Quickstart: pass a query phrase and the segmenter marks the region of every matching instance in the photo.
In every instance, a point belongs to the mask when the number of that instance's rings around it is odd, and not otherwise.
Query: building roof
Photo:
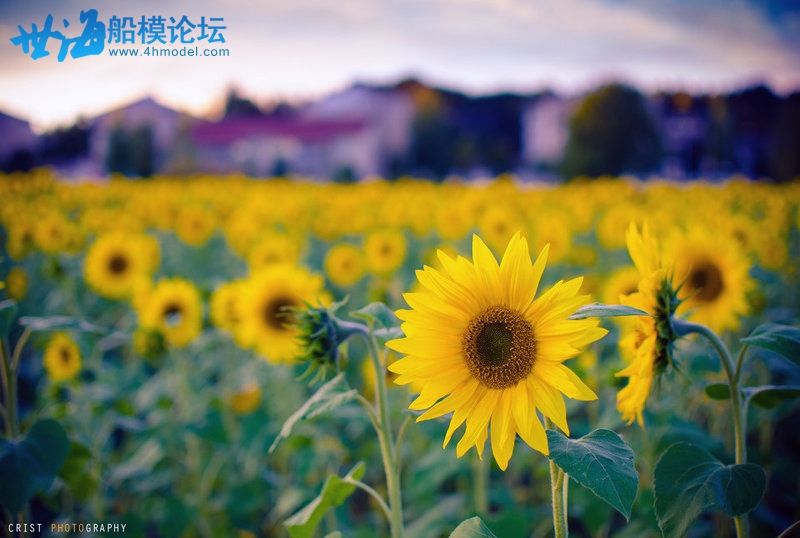
[[[195,126],[192,131],[192,138],[197,144],[210,146],[221,145],[227,145],[241,139],[260,137],[279,137],[290,138],[309,143],[327,141],[342,136],[351,135],[362,131],[368,124],[362,120],[316,120],[280,117],[242,117],[238,118],[227,118],[215,123],[201,123]]]

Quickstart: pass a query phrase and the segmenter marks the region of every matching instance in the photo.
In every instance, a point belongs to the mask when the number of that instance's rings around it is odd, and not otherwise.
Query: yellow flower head
[[[28,275],[22,267],[17,266],[12,268],[7,275],[5,284],[8,297],[16,301],[22,300],[27,293],[29,286]]]
[[[71,380],[80,372],[82,363],[80,351],[77,345],[70,336],[62,332],[58,332],[53,335],[48,342],[45,349],[43,362],[45,370],[49,378],[54,382],[62,382]]]
[[[676,338],[672,330],[670,319],[678,303],[671,282],[671,271],[666,268],[672,265],[663,258],[657,241],[650,233],[646,223],[640,233],[632,222],[626,236],[629,253],[639,273],[638,290],[621,298],[620,303],[648,312],[649,316],[639,316],[633,319],[622,318],[622,336],[619,343],[621,353],[628,366],[615,375],[628,378],[628,384],[617,393],[617,409],[629,425],[635,420],[643,426],[642,414],[651,389],[654,376],[662,372],[671,361],[670,355],[672,342]]]
[[[390,275],[401,266],[404,261],[406,256],[407,244],[404,235],[398,230],[387,229],[371,232],[365,239],[364,248],[367,266],[372,273],[381,276],[386,276]]]
[[[230,405],[234,412],[240,415],[246,415],[256,410],[261,402],[262,393],[257,381],[249,380],[235,393],[230,396]]]
[[[239,314],[239,323],[236,332],[237,340],[241,345],[254,348],[268,360],[276,362],[289,362],[301,355],[298,340],[299,330],[291,324],[289,309],[317,303],[329,304],[330,296],[323,288],[324,281],[321,276],[311,274],[304,269],[289,265],[271,265],[247,279],[242,286],[240,298],[238,302]]]
[[[446,446],[456,429],[466,422],[466,431],[456,447],[459,458],[474,445],[481,457],[489,434],[495,460],[504,471],[512,454],[517,434],[530,446],[546,455],[549,451],[544,427],[537,415],[538,411],[568,433],[566,410],[563,395],[585,401],[597,399],[595,393],[562,362],[579,354],[583,348],[606,334],[595,319],[573,320],[566,319],[589,298],[578,294],[583,278],[559,282],[537,298],[536,294],[546,263],[548,247],[531,263],[527,241],[517,232],[511,239],[499,264],[485,243],[473,235],[473,262],[461,257],[453,259],[443,253],[439,254],[442,270],[427,267],[416,272],[423,291],[403,295],[411,310],[397,310],[405,337],[387,342],[388,347],[406,355],[388,367],[397,375],[396,384],[423,383],[421,392],[409,409],[426,410],[417,420],[426,420],[453,413],[444,441]]]
[[[140,326],[145,329],[152,329],[161,332],[168,342],[174,346],[180,348],[185,346],[190,342],[201,332],[203,315],[202,303],[198,291],[193,284],[180,278],[161,279],[140,302]]]
[[[694,227],[690,232],[673,237],[669,247],[675,254],[675,274],[678,281],[683,283],[681,296],[685,298],[678,313],[687,313],[690,320],[707,326],[717,333],[727,330],[738,331],[741,317],[747,315],[750,309],[746,296],[749,291],[754,288],[754,282],[749,276],[751,261],[744,253],[734,238],[699,227]]]
[[[157,242],[148,236],[121,232],[115,232],[99,237],[90,247],[85,258],[84,273],[87,284],[99,294],[110,299],[122,299],[131,296],[140,280],[153,272],[157,267],[160,257]]]
[[[324,265],[325,272],[332,283],[341,287],[348,287],[358,282],[364,276],[364,257],[362,252],[355,246],[349,243],[338,243],[331,248],[325,256]]]

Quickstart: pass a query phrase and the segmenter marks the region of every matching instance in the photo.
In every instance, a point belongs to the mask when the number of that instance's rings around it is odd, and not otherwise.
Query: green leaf
[[[343,478],[333,475],[328,476],[319,495],[307,505],[286,520],[284,524],[292,538],[311,538],[321,519],[328,510],[342,504],[355,490],[356,486],[346,480],[359,480],[363,477],[365,470],[364,462],[358,462]]]
[[[685,536],[688,529],[702,512],[722,508],[731,518],[752,511],[759,503],[766,489],[766,475],[761,467],[751,464],[724,465],[704,448],[688,443],[676,443],[668,448],[656,463],[654,472],[655,512],[664,537]]]
[[[373,328],[380,328],[378,327],[390,328],[399,324],[399,320],[388,306],[381,302],[373,302],[358,310],[351,312],[352,317],[365,320],[369,324],[373,324]]]
[[[593,303],[579,308],[567,319],[579,320],[594,317],[638,316],[650,316],[647,312],[629,306],[621,305],[613,305],[598,303]]]
[[[356,389],[351,389],[347,383],[344,371],[327,382],[294,413],[284,423],[278,436],[269,448],[269,454],[273,453],[280,441],[290,436],[293,427],[300,421],[309,419],[330,411],[356,398],[358,393]]]
[[[705,392],[708,397],[715,400],[726,400],[730,399],[731,394],[729,385],[726,383],[718,383],[716,384],[712,384],[705,387]]]
[[[756,387],[748,387],[741,389],[747,399],[757,406],[767,409],[771,409],[775,407],[783,401],[800,397],[800,386],[765,385]],[[718,400],[725,400],[730,399],[730,389],[728,385],[724,384],[713,384],[706,387],[705,392],[710,398]]]
[[[766,385],[764,386],[743,388],[743,391],[747,397],[753,404],[766,409],[771,409],[775,407],[783,401],[800,397],[800,386],[793,385],[793,386]]]
[[[742,339],[741,342],[746,344],[764,349],[780,354],[794,363],[800,366],[800,328],[788,325],[772,323],[768,323],[756,327],[750,335]]]
[[[97,488],[98,482],[96,478],[87,466],[92,461],[92,454],[88,447],[80,443],[73,441],[71,444],[70,451],[58,475],[62,478],[73,495],[81,502],[85,502],[89,497]]]
[[[475,516],[461,522],[450,535],[450,538],[497,538],[479,517]]]
[[[119,482],[134,477],[140,477],[150,474],[157,463],[163,459],[164,455],[164,450],[156,439],[152,438],[143,443],[127,460],[114,466],[110,479],[113,482]]]
[[[560,432],[553,430],[547,430],[550,458],[566,473],[577,482],[592,491],[595,495],[609,504],[630,520],[632,506],[638,491],[638,474],[635,468],[633,451],[617,433],[604,429],[598,429],[577,440],[569,439]]]
[[[0,302],[0,338],[6,338],[9,334],[18,310],[16,302],[10,299]]]
[[[70,450],[70,443],[64,428],[54,419],[45,419],[36,422],[20,441],[0,440],[0,502],[13,514],[20,512],[28,502],[37,492],[48,488],[62,467]]]
[[[51,316],[47,317],[23,317],[19,319],[19,324],[35,332],[65,330],[78,330],[83,332],[102,333],[107,332],[106,329],[83,320],[78,319],[67,316]]]

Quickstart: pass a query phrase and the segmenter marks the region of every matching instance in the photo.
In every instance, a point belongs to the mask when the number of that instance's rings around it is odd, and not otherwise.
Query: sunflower
[[[701,227],[694,227],[690,232],[673,237],[669,249],[675,256],[675,275],[679,282],[683,282],[682,295],[685,299],[678,313],[687,313],[690,320],[707,326],[717,333],[727,330],[735,331],[739,329],[740,317],[747,315],[750,310],[746,295],[755,286],[749,275],[751,261],[743,252],[734,238],[712,232]]]
[[[29,286],[28,275],[22,267],[17,266],[11,269],[6,276],[6,280],[5,284],[8,297],[16,301],[21,301],[27,293]]]
[[[235,334],[239,343],[246,347],[251,347],[270,361],[279,362],[290,362],[300,355],[298,336],[299,332],[290,322],[288,308],[301,307],[305,304],[330,303],[330,296],[324,290],[322,276],[309,274],[305,269],[283,264],[269,266],[247,279],[242,286],[240,299],[238,304],[240,319]]]
[[[169,343],[178,348],[186,346],[190,342],[201,332],[203,315],[201,299],[198,291],[192,283],[180,278],[161,279],[145,296],[139,304],[140,326],[145,329],[150,329],[160,331]]]
[[[90,246],[85,259],[84,271],[86,283],[99,294],[110,299],[123,299],[131,295],[138,280],[154,271],[159,261],[158,245],[151,237],[122,232],[113,232],[100,237]]]
[[[388,276],[400,267],[404,261],[406,256],[407,244],[405,237],[399,230],[391,229],[373,231],[367,235],[365,239],[364,245],[367,267],[372,273],[381,276]]]
[[[175,231],[178,236],[185,244],[196,247],[205,244],[213,233],[216,228],[216,217],[212,210],[204,206],[194,205],[188,205],[180,210],[176,218],[175,225]]]
[[[601,299],[604,303],[611,304],[619,304],[621,296],[627,296],[637,291],[640,278],[640,274],[635,266],[625,266],[617,270],[604,280],[601,292]]]
[[[566,319],[589,298],[577,294],[583,278],[560,282],[534,300],[546,262],[548,247],[544,248],[532,265],[527,242],[518,232],[512,237],[499,264],[485,243],[477,236],[473,236],[473,263],[462,257],[453,259],[440,252],[441,271],[427,266],[416,273],[424,291],[403,295],[411,310],[397,310],[405,337],[387,342],[388,347],[406,355],[388,367],[397,375],[396,384],[424,383],[421,393],[409,406],[414,410],[428,409],[417,420],[428,420],[453,412],[444,441],[446,447],[457,427],[466,422],[466,430],[457,446],[458,458],[475,446],[481,458],[490,423],[492,452],[500,468],[506,470],[518,434],[530,446],[546,455],[549,451],[544,427],[537,415],[537,409],[568,434],[566,410],[562,395],[586,401],[598,398],[563,362],[606,334],[594,319],[572,320]]]
[[[364,257],[362,252],[355,246],[349,243],[338,243],[331,248],[327,253],[324,260],[324,269],[330,281],[334,284],[340,287],[348,287],[358,282],[364,276]]]
[[[246,415],[256,410],[261,403],[262,393],[260,388],[257,382],[253,380],[248,380],[233,394],[230,397],[230,406],[236,414],[242,415]]]
[[[263,268],[268,265],[276,263],[291,264],[296,264],[300,257],[300,241],[285,234],[273,233],[262,238],[253,245],[248,254],[247,259],[251,271],[256,271]]]
[[[671,345],[675,338],[671,328],[670,319],[677,305],[677,299],[671,285],[669,263],[662,257],[657,240],[651,236],[646,223],[640,234],[634,223],[630,223],[626,238],[629,253],[639,274],[638,290],[620,298],[620,303],[646,312],[650,315],[621,319],[622,333],[619,343],[621,353],[628,366],[616,374],[617,377],[628,377],[628,383],[617,393],[617,409],[629,425],[635,420],[643,426],[643,412],[655,375],[661,373],[671,361]]]
[[[62,332],[58,332],[53,335],[48,342],[45,349],[43,362],[45,370],[49,378],[54,382],[62,382],[71,380],[81,371],[81,355],[78,346],[70,336]]]

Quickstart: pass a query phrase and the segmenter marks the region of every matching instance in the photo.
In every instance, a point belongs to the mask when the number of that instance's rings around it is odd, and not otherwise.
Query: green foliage
[[[748,387],[741,389],[747,401],[765,409],[772,409],[782,402],[800,397],[800,386],[793,386],[766,385],[755,387]],[[730,387],[725,383],[708,385],[705,389],[706,395],[715,400],[726,400],[730,399]]]
[[[18,310],[16,302],[10,299],[0,302],[0,338],[6,338],[9,334]]]
[[[566,473],[577,482],[590,490],[629,519],[638,488],[638,474],[635,469],[633,451],[618,434],[610,430],[598,429],[577,440],[573,440],[554,430],[547,430],[550,458]]]
[[[654,171],[660,164],[662,150],[659,132],[648,110],[645,98],[635,89],[617,84],[612,84],[601,88],[592,93],[581,102],[570,121],[570,132],[562,164],[562,173],[567,179],[582,175],[593,177],[631,172],[644,173]]]
[[[0,440],[0,503],[13,514],[20,512],[32,497],[38,492],[48,488],[61,469],[70,451],[70,443],[64,428],[54,419],[43,419],[34,424],[21,440]]]
[[[348,481],[358,481],[363,477],[365,470],[364,462],[359,462],[342,478],[334,475],[328,476],[319,495],[306,506],[286,520],[284,524],[292,538],[311,538],[321,519],[328,510],[342,504],[354,491],[356,486]]]
[[[91,452],[88,447],[80,443],[73,441],[71,444],[69,453],[58,475],[67,485],[72,494],[80,501],[85,502],[97,489],[98,484],[97,479],[91,468],[91,464],[93,459]]]
[[[650,314],[634,307],[622,305],[613,305],[598,303],[593,303],[579,308],[568,318],[575,320],[583,319],[595,317],[639,316]]]
[[[741,340],[742,343],[768,350],[781,355],[796,364],[800,366],[800,328],[788,325],[772,323],[768,323],[759,326],[754,329],[751,334]]]
[[[340,373],[320,387],[306,402],[285,421],[278,436],[269,448],[269,453],[273,453],[280,441],[289,437],[294,426],[300,421],[307,420],[328,412],[356,398],[358,391],[350,388],[346,380],[344,371]]]
[[[390,328],[396,326],[399,321],[393,311],[385,304],[381,302],[373,302],[358,310],[351,312],[352,317],[364,320],[374,328]]]
[[[479,517],[475,516],[464,521],[459,524],[450,535],[450,538],[497,538]]]
[[[704,448],[688,443],[676,443],[667,449],[657,461],[654,472],[655,510],[659,525],[665,537],[684,536],[689,528],[703,512],[722,508],[730,517],[742,515],[754,509],[760,502],[766,487],[766,476],[762,468],[754,464],[724,465]]]
[[[30,317],[29,316],[19,318],[19,324],[29,329],[34,332],[39,332],[65,330],[77,330],[85,332],[102,333],[106,332],[106,329],[83,320],[67,316]]]

